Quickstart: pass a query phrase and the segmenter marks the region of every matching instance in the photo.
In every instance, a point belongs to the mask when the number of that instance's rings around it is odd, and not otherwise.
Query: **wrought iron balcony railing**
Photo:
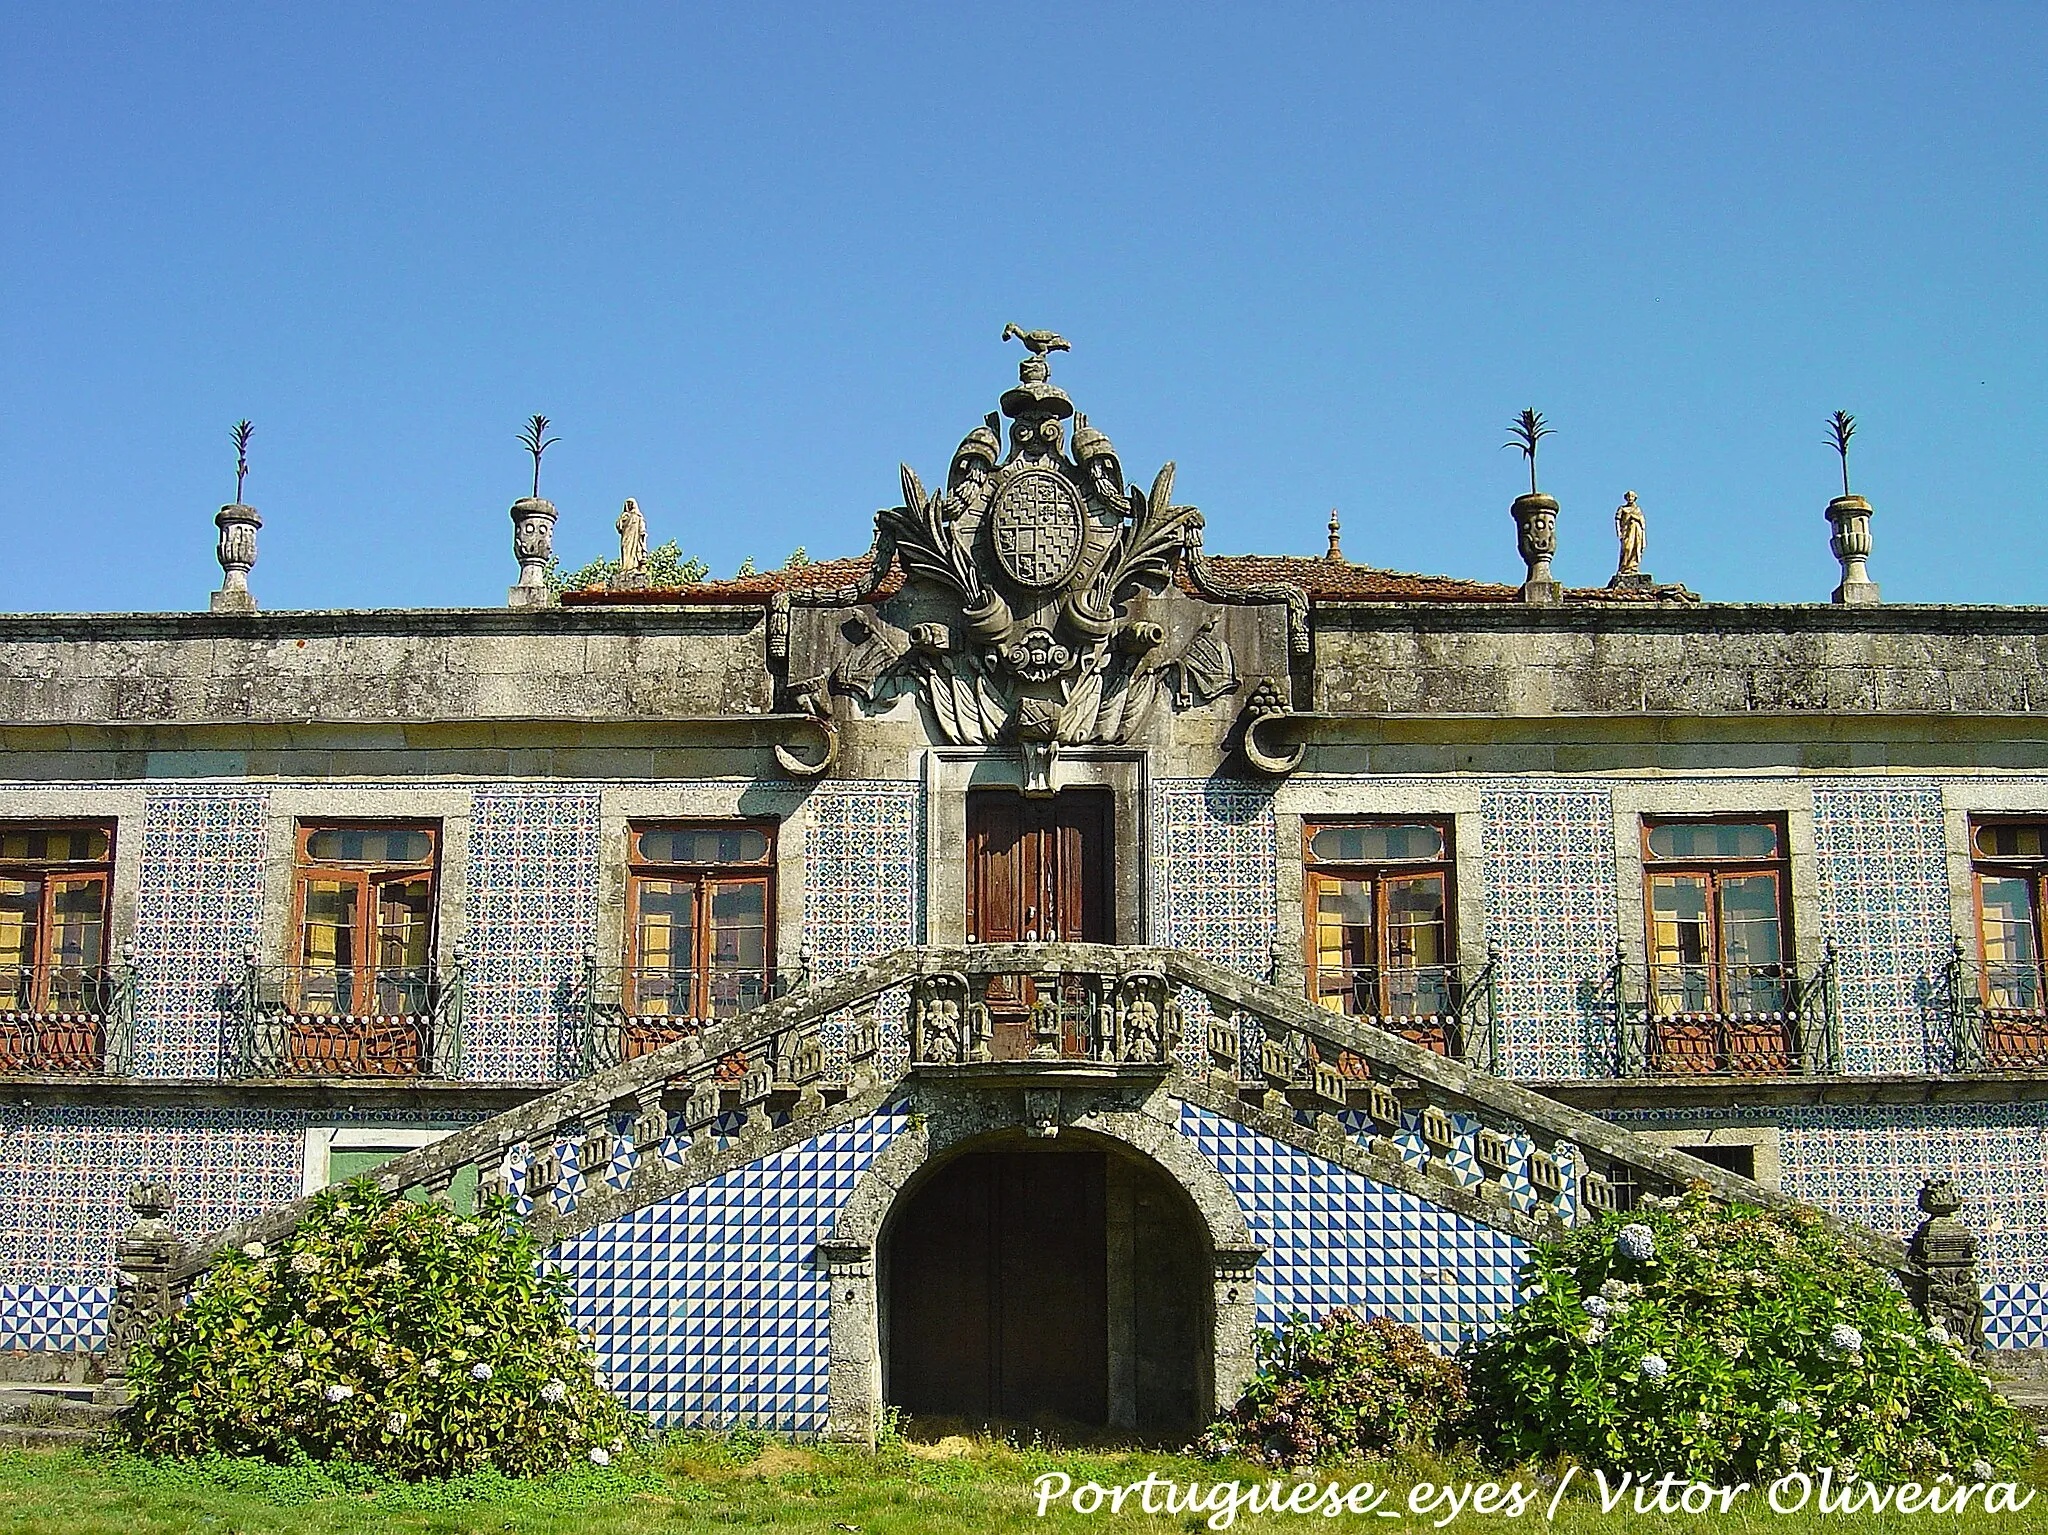
[[[802,983],[809,952],[805,950],[796,969],[780,971],[715,965],[705,970],[672,966],[600,966],[594,949],[586,949],[580,1000],[583,1020],[582,1071],[587,1074],[631,1060],[700,1033],[706,1028],[744,1014]]]
[[[1635,964],[1618,953],[1606,979],[1616,1025],[1613,1065],[1619,1077],[1715,1075],[1812,1075],[1839,1071],[1839,1017],[1836,956],[1831,943],[1819,964],[1803,970],[1790,962],[1766,965],[1717,963]]]
[[[122,963],[112,966],[47,965],[0,972],[0,1074],[125,1075],[132,1066],[134,1006],[133,948],[124,950]]]
[[[1499,954],[1491,949],[1486,963],[1476,969],[1454,965],[1392,967],[1319,968],[1313,1002],[1354,1022],[1376,1027],[1435,1052],[1482,1070],[1496,1071],[1498,1062]]]
[[[2040,963],[1985,963],[1970,956],[1964,943],[1958,939],[1937,989],[1936,1005],[1948,1028],[1947,1051],[1952,1069],[1959,1071],[2048,1071],[2048,982]]]
[[[356,967],[259,964],[251,950],[231,1011],[229,1071],[237,1077],[460,1077],[462,1069],[465,960],[459,948],[452,967]]]

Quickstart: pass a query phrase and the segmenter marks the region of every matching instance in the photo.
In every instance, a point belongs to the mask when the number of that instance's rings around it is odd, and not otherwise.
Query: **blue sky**
[[[501,604],[513,572],[506,510],[529,474],[513,434],[535,410],[557,422],[543,478],[567,564],[608,550],[621,498],[716,569],[861,550],[906,458],[930,479],[1016,371],[1003,323],[1059,328],[1075,345],[1054,372],[1139,476],[1177,459],[1179,498],[1204,508],[1212,551],[1319,552],[1335,504],[1351,559],[1394,568],[1518,580],[1508,505],[1523,478],[1504,425],[1525,404],[1545,411],[1544,485],[1562,501],[1560,576],[1597,584],[1613,569],[1612,507],[1633,487],[1650,514],[1647,569],[1722,600],[1823,601],[1837,578],[1821,513],[1837,481],[1822,422],[1838,406],[1859,416],[1853,475],[1876,508],[1873,571],[1890,601],[2047,602],[2048,378],[2048,6],[2018,5],[1412,6],[51,6],[0,0],[0,609],[200,609],[217,581],[211,513],[233,493],[232,421],[256,421],[247,497],[266,517],[254,587],[265,608]]]

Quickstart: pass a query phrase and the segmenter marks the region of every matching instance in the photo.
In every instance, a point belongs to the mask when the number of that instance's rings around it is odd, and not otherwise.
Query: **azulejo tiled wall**
[[[595,933],[601,844],[600,794],[591,786],[495,786],[475,791],[470,830],[466,1077],[473,1079],[543,1080],[568,1077],[580,1071],[583,956]]]
[[[917,782],[847,780],[822,782],[808,798],[804,882],[804,926],[814,975],[820,978],[841,974],[865,961],[923,941],[925,814],[923,786]],[[880,1000],[876,1009],[882,1069],[901,1069],[908,1055],[901,993],[891,993]],[[822,1032],[828,1057],[836,1061],[844,1054],[844,1018],[828,1020]]]
[[[1452,1351],[1467,1336],[1482,1332],[1512,1306],[1525,1247],[1515,1238],[1298,1150],[1193,1105],[1182,1104],[1179,1128],[1222,1174],[1236,1195],[1255,1238],[1268,1248],[1256,1274],[1260,1325],[1275,1326],[1297,1313],[1316,1317],[1345,1305],[1417,1327],[1434,1347]]]
[[[1277,846],[1272,790],[1263,787],[1212,780],[1155,779],[1151,797],[1153,881],[1150,928],[1156,945],[1184,949],[1241,972],[1263,977],[1270,971],[1272,946],[1278,930],[1275,884]]]
[[[0,1105],[0,1280],[0,1348],[96,1348],[103,1344],[116,1238],[134,1220],[127,1199],[134,1184],[145,1179],[167,1179],[175,1196],[169,1222],[188,1242],[300,1195],[307,1129],[312,1124],[458,1126],[480,1118],[475,1112],[355,1110],[337,1113],[231,1108],[158,1108]]]
[[[1849,1073],[1940,1070],[1946,1051],[1919,992],[1928,973],[1938,974],[1950,955],[1954,932],[1941,785],[1931,780],[1845,780],[1818,781],[1813,788],[1815,861],[1824,930],[1837,944],[1843,1066]]]
[[[242,979],[245,951],[261,934],[268,809],[268,790],[256,785],[209,785],[201,787],[152,787],[146,801],[134,940],[137,975],[134,1075],[149,1077],[212,1077],[222,1073],[224,1049],[222,993]]]
[[[1571,1076],[1593,1073],[1609,1047],[1610,1020],[1589,990],[1613,963],[1618,923],[1612,799],[1606,788],[1561,782],[1488,786],[1480,797],[1488,941],[1499,948],[1501,1009],[1500,1070],[1510,1076]]]
[[[1980,1278],[1985,1287],[1987,1340],[1995,1348],[2048,1348],[2048,1103],[2034,1102],[1876,1105],[1794,1105],[1773,1108],[1770,1120],[1779,1126],[1783,1191],[1858,1224],[1904,1238],[1920,1223],[1917,1196],[1925,1181],[1952,1178],[1965,1202],[1960,1216],[1980,1238]],[[1735,1109],[1618,1110],[1602,1115],[1622,1125],[1659,1127],[1708,1126],[1754,1116]]]
[[[665,1426],[718,1427],[747,1423],[782,1432],[810,1435],[824,1428],[829,1354],[829,1283],[814,1253],[859,1177],[908,1121],[905,1109],[894,1106],[572,1239],[550,1256],[573,1285],[572,1320],[595,1334],[601,1369],[628,1406]]]

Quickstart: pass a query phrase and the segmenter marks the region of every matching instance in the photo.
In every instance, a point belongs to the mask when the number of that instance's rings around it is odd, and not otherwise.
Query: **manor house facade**
[[[670,591],[622,579],[552,600],[539,580],[552,507],[514,506],[523,576],[504,610],[257,612],[240,593],[246,518],[223,512],[224,601],[207,614],[0,617],[0,1340],[17,1370],[106,1348],[131,1188],[158,1183],[187,1243],[250,1231],[331,1180],[401,1164],[458,1206],[494,1185],[547,1227],[616,1389],[661,1420],[864,1433],[885,1401],[917,1411],[1170,1427],[1198,1420],[1242,1378],[1251,1326],[1344,1303],[1397,1317],[1447,1348],[1509,1306],[1521,1253],[1542,1232],[1698,1176],[1731,1195],[1798,1198],[1896,1245],[1927,1182],[1950,1180],[1978,1237],[1984,1340],[1995,1349],[2048,1343],[2048,1019],[2041,931],[2048,881],[2048,617],[2042,609],[1881,605],[1857,558],[1836,603],[1729,606],[1647,580],[1567,592],[1548,578],[1544,497],[1518,502],[1530,579],[1520,586],[1392,573],[1328,558],[1213,556],[1169,469],[1143,487],[1053,380],[1037,332],[1018,380],[930,488],[909,470],[867,557]]]

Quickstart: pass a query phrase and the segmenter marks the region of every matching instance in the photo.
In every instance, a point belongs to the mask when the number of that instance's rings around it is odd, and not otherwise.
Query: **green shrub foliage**
[[[1467,1415],[1467,1383],[1461,1365],[1432,1351],[1418,1331],[1380,1317],[1364,1317],[1340,1307],[1317,1322],[1299,1316],[1277,1330],[1259,1332],[1256,1376],[1238,1403],[1205,1432],[1197,1448],[1210,1456],[1236,1455],[1267,1466],[1292,1467],[1447,1448],[1461,1434]]]
[[[624,1448],[636,1421],[610,1396],[564,1310],[565,1280],[540,1272],[532,1238],[498,1201],[470,1220],[436,1205],[397,1199],[362,1180],[325,1190],[302,1225],[282,1245],[229,1251],[186,1306],[131,1357],[132,1406],[123,1419],[125,1434],[144,1453],[185,1458],[218,1455],[290,1462],[343,1460],[401,1477],[447,1476],[485,1470],[523,1477],[579,1464],[603,1465]]]
[[[2027,1429],[1943,1332],[1925,1325],[1892,1278],[1845,1244],[1812,1211],[1715,1204],[1699,1190],[1679,1200],[1657,1200],[1537,1246],[1521,1277],[1523,1298],[1506,1322],[1469,1355],[1481,1434],[1505,1460],[1565,1455],[1610,1471],[1675,1472],[1714,1481],[1834,1468],[1877,1480],[1951,1473],[1970,1480],[2018,1469],[2030,1451]]]

